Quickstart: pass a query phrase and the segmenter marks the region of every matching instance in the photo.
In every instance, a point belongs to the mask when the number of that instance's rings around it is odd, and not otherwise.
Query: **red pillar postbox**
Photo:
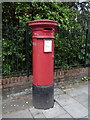
[[[33,96],[33,104],[35,108],[42,109],[47,109],[53,107],[54,103],[54,84],[53,80],[54,68],[54,42],[55,36],[54,38],[55,27],[59,24],[55,21],[51,20],[33,20],[35,21],[28,22],[28,25],[32,27],[32,34],[33,56],[33,84],[32,88]]]

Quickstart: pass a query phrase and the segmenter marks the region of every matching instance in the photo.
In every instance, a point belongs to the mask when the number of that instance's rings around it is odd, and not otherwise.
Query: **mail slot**
[[[44,28],[44,30],[51,31],[53,29],[51,28]]]
[[[32,43],[33,59],[33,87],[32,85],[33,103],[34,107],[40,109],[47,109],[53,107],[54,103],[54,84],[53,80],[54,68],[54,43],[55,35],[54,37],[55,29],[58,24],[56,21],[50,20],[33,20],[35,21],[28,22],[28,24],[32,29]]]

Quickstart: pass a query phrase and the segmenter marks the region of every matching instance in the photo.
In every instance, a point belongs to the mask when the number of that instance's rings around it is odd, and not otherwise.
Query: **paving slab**
[[[81,87],[77,89],[77,88],[66,89],[65,92],[67,94],[58,95],[60,96],[55,96],[55,100],[70,114],[73,118],[82,118],[88,115],[88,109],[86,108],[87,106],[88,99],[88,95],[87,95],[85,91],[84,93],[85,89],[87,92],[87,86],[81,86]],[[83,103],[84,105],[85,106],[82,105]]]
[[[75,88],[70,88],[72,89],[66,89],[66,93],[73,97],[79,95],[81,95],[83,92],[81,89],[79,90]]]
[[[0,120],[2,119],[2,114],[0,114]]]
[[[81,93],[86,93],[88,96],[88,85],[83,85],[85,86],[80,86],[75,88],[67,89],[66,88],[66,93],[73,97],[76,96],[83,94]]]
[[[28,109],[30,110],[30,111],[34,119],[35,118],[45,118],[45,116],[42,111],[41,109],[36,109],[33,107]]]
[[[4,113],[3,118],[33,118],[29,110],[27,109],[25,110],[13,112],[7,113],[9,114],[5,114]]]
[[[90,118],[90,111],[88,114],[88,118]]]
[[[44,120],[48,120],[48,118],[52,118],[54,120],[54,118],[66,118],[66,120],[67,120],[67,118],[74,118],[78,120],[79,119],[81,120],[83,118],[87,119],[88,115],[88,101],[90,98],[90,96],[88,100],[88,85],[83,85],[78,87],[67,89],[62,90],[64,89],[55,88],[54,91],[54,96],[55,102],[54,107],[46,110],[35,109],[33,106],[32,102],[32,98],[31,94],[22,96],[20,96],[8,99],[9,100],[3,100],[3,117],[6,118],[34,118],[34,120],[38,120],[44,118],[46,119]]]
[[[67,112],[66,114],[62,114],[56,117],[59,118],[72,118]]]
[[[46,118],[60,118],[60,116],[67,113],[64,109],[55,102],[54,107],[46,110],[43,110],[43,114],[44,114]]]
[[[26,95],[23,100],[24,100],[28,107],[28,108],[32,108],[33,106],[32,96],[30,95]]]
[[[64,95],[55,96],[55,99],[62,107],[67,105],[74,104],[72,103],[76,102],[76,100],[72,98],[72,97],[67,94],[62,94]]]
[[[88,84],[88,89],[89,87],[88,92],[89,97],[90,95],[90,84]]]
[[[80,90],[84,93],[88,95],[88,85],[83,85],[79,87],[78,86],[77,90]]]
[[[25,99],[20,98],[18,99],[10,99],[10,101],[6,102],[8,101],[4,102],[3,101],[2,108],[2,113],[6,113],[14,111],[21,110],[28,108],[28,107],[25,101],[23,100]]]
[[[58,95],[62,95],[64,93],[63,90],[59,89],[60,88],[55,88],[54,91],[54,96]]]
[[[2,114],[2,101],[0,99],[0,114]]]
[[[73,118],[73,120],[89,120],[86,118]]]
[[[88,95],[85,93],[83,93],[80,95],[72,97],[76,100],[88,109]]]
[[[62,107],[74,118],[83,118],[88,115],[88,111],[84,106],[77,102],[73,102],[75,103],[71,103],[70,105],[64,106]]]
[[[83,117],[86,118],[88,118],[88,116]]]

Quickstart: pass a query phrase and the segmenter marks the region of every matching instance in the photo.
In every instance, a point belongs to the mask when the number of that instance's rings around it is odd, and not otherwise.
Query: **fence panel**
[[[74,29],[70,29],[66,31],[66,30],[58,28],[57,31],[58,31],[57,33],[59,34],[56,34],[55,47],[55,69],[65,69],[75,67],[79,67],[81,66],[86,67],[89,63],[90,65],[90,63],[86,62],[88,61],[90,57],[87,57],[87,54],[89,54],[88,47],[88,37],[89,35],[86,29],[86,31],[80,31],[80,30],[76,28]]]
[[[30,38],[31,40],[30,33],[29,34],[27,30],[27,26],[25,27],[13,27],[13,25],[6,25],[5,28],[4,26],[2,31],[3,31],[2,37],[3,36],[2,42],[3,46],[3,75],[6,76],[18,75],[23,74],[29,74],[30,71],[31,73],[31,55],[30,57],[31,51],[30,52],[31,46]]]
[[[3,50],[3,76],[14,76],[25,75],[29,76],[31,74],[32,70],[32,47],[31,32],[30,28],[27,25],[24,27],[15,26],[15,27],[11,24],[9,25],[3,25],[2,35],[3,39],[2,38]],[[89,37],[88,38],[89,34],[88,30],[81,32],[78,28],[66,30],[59,28],[58,27],[56,32],[55,49],[55,57],[54,68],[57,69],[67,69],[69,68],[82,66],[86,67],[88,63],[89,65],[90,63],[89,59],[90,57],[89,47],[90,45],[88,41]]]

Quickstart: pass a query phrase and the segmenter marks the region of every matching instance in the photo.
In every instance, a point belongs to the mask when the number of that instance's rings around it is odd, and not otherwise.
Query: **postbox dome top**
[[[44,25],[57,26],[58,24],[58,22],[52,20],[44,19],[39,19],[41,20],[36,20],[29,22],[28,23],[29,26],[33,26],[42,25],[43,26]]]

